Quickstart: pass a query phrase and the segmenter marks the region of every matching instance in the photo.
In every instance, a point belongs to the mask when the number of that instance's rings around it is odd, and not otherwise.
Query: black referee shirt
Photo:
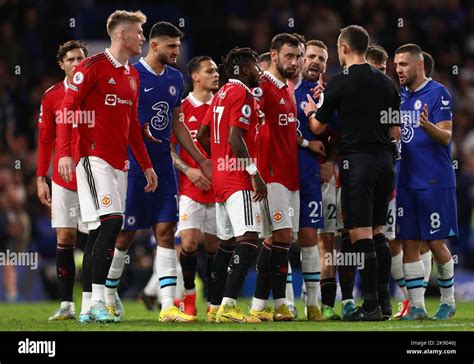
[[[333,77],[329,82],[324,92],[323,101],[316,114],[316,119],[323,124],[329,123],[333,114],[337,110],[342,135],[340,144],[341,154],[367,153],[391,150],[390,139],[388,131],[389,126],[400,126],[400,120],[397,116],[400,108],[400,97],[392,79],[367,63],[362,64],[354,64],[343,72]]]

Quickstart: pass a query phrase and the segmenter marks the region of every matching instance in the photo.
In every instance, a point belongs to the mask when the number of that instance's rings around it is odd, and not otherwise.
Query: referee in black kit
[[[313,132],[322,133],[336,110],[339,116],[342,137],[340,143],[342,161],[340,166],[342,193],[342,209],[344,220],[344,227],[348,229],[354,251],[363,257],[364,265],[361,270],[362,292],[364,300],[362,307],[358,307],[349,319],[351,321],[381,321],[383,316],[391,315],[389,288],[388,284],[391,266],[391,257],[387,239],[383,233],[383,227],[386,223],[388,203],[395,183],[395,162],[398,152],[393,139],[400,139],[400,119],[387,117],[399,113],[400,97],[393,81],[387,76],[366,62],[365,55],[369,42],[369,36],[365,29],[355,24],[342,29],[337,42],[339,61],[345,70],[331,79],[320,98],[319,107],[313,103],[307,109]]]

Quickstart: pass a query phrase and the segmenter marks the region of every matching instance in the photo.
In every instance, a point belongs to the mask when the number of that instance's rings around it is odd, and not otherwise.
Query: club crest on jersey
[[[226,92],[219,91],[221,92],[218,93],[218,97],[221,99],[224,99],[226,95]]]
[[[251,107],[247,104],[243,105],[243,106],[241,110],[242,114],[247,118],[249,118],[251,114]]]
[[[136,91],[137,87],[137,84],[135,78],[131,77],[129,77],[129,81],[131,89],[134,91]]]
[[[324,102],[324,93],[325,92],[321,93],[317,104],[318,109],[321,108]]]
[[[184,213],[182,215],[181,213],[180,220],[183,221],[187,221],[189,217],[188,218],[188,214]]]
[[[127,224],[130,226],[134,226],[136,223],[136,217],[134,216],[128,216],[127,219]]]
[[[111,199],[111,195],[103,195],[105,196],[101,196],[101,202],[102,206],[107,207],[109,207],[110,206],[112,202]]]
[[[261,215],[258,213],[255,214],[255,219],[257,224],[260,225],[262,220]]]
[[[162,130],[166,128],[167,127],[169,123],[168,116],[169,107],[168,103],[164,102],[165,101],[161,101],[153,105],[152,109],[156,111],[156,115],[152,117],[151,121],[151,125],[154,129],[158,130]]]
[[[300,104],[300,108],[303,112],[308,102],[306,101],[302,101]]]
[[[273,221],[277,222],[277,223],[282,221],[283,220],[283,216],[282,211],[274,211],[272,215]]]
[[[83,82],[84,78],[84,76],[82,72],[77,72],[74,74],[73,81],[76,85],[82,84],[81,83]]]
[[[416,100],[414,104],[414,109],[416,110],[420,110],[422,106],[422,104],[421,100]]]
[[[261,97],[263,94],[263,90],[259,87],[255,87],[257,88],[252,89],[252,95],[255,97]]]
[[[171,96],[175,96],[177,92],[176,87],[174,85],[170,85],[168,89],[169,93]]]

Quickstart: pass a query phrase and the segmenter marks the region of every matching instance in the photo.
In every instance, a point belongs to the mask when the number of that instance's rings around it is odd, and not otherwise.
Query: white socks
[[[425,292],[428,285],[431,273],[432,263],[432,255],[431,251],[427,251],[426,253],[421,254],[421,260],[423,263],[425,273],[424,276],[424,282],[423,287],[424,285],[424,290]]]
[[[302,265],[302,271],[307,293],[307,299],[306,306],[315,305],[319,305],[318,299],[320,292],[320,275],[321,265],[320,260],[319,249],[317,245],[312,247],[301,247]]]
[[[423,286],[424,276],[424,268],[421,260],[416,262],[410,263],[404,263],[403,266],[405,275],[406,287],[407,287],[411,303],[411,307],[412,306],[425,309],[424,300],[424,290]]]
[[[288,263],[288,271],[286,285],[286,294],[285,294],[288,305],[293,305],[294,307],[295,302],[293,285],[292,278],[292,270],[291,265],[292,264]]]
[[[169,249],[158,246],[157,249],[157,253],[155,258],[157,265],[157,271],[161,293],[162,310],[165,310],[174,305],[174,301],[176,290],[177,278],[176,261],[177,261],[175,249]]]
[[[454,263],[452,257],[447,263],[441,264],[437,264],[438,276],[438,283],[441,295],[441,304],[446,304],[453,305],[455,304],[454,289]]]
[[[400,252],[400,253],[394,256],[392,256],[391,263],[391,275],[398,285],[403,293],[404,296],[404,300],[409,299],[408,291],[406,287],[406,283],[405,278],[403,267],[403,252]]]
[[[105,304],[115,306],[115,294],[119,285],[120,281],[124,268],[124,264],[126,253],[126,251],[122,251],[115,248],[114,253],[113,259],[110,267],[105,286]]]

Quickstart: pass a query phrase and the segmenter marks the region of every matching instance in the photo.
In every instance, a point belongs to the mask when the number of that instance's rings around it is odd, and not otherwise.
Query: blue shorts
[[[124,226],[124,231],[133,231],[150,228],[152,225],[163,222],[178,222],[178,207],[177,192],[170,191],[170,187],[165,178],[158,177],[158,187],[155,192],[147,193],[144,190],[147,183],[145,178],[129,176],[128,181]],[[160,190],[161,185],[167,189],[166,193]]]
[[[309,183],[301,184],[300,189],[300,209],[299,228],[324,228],[324,223],[322,203],[322,195],[321,184],[317,181],[311,184]]]
[[[400,240],[426,240],[426,241],[447,239],[458,235],[457,214],[456,188],[413,189],[408,189],[399,187],[397,193],[397,210],[396,237]]]

